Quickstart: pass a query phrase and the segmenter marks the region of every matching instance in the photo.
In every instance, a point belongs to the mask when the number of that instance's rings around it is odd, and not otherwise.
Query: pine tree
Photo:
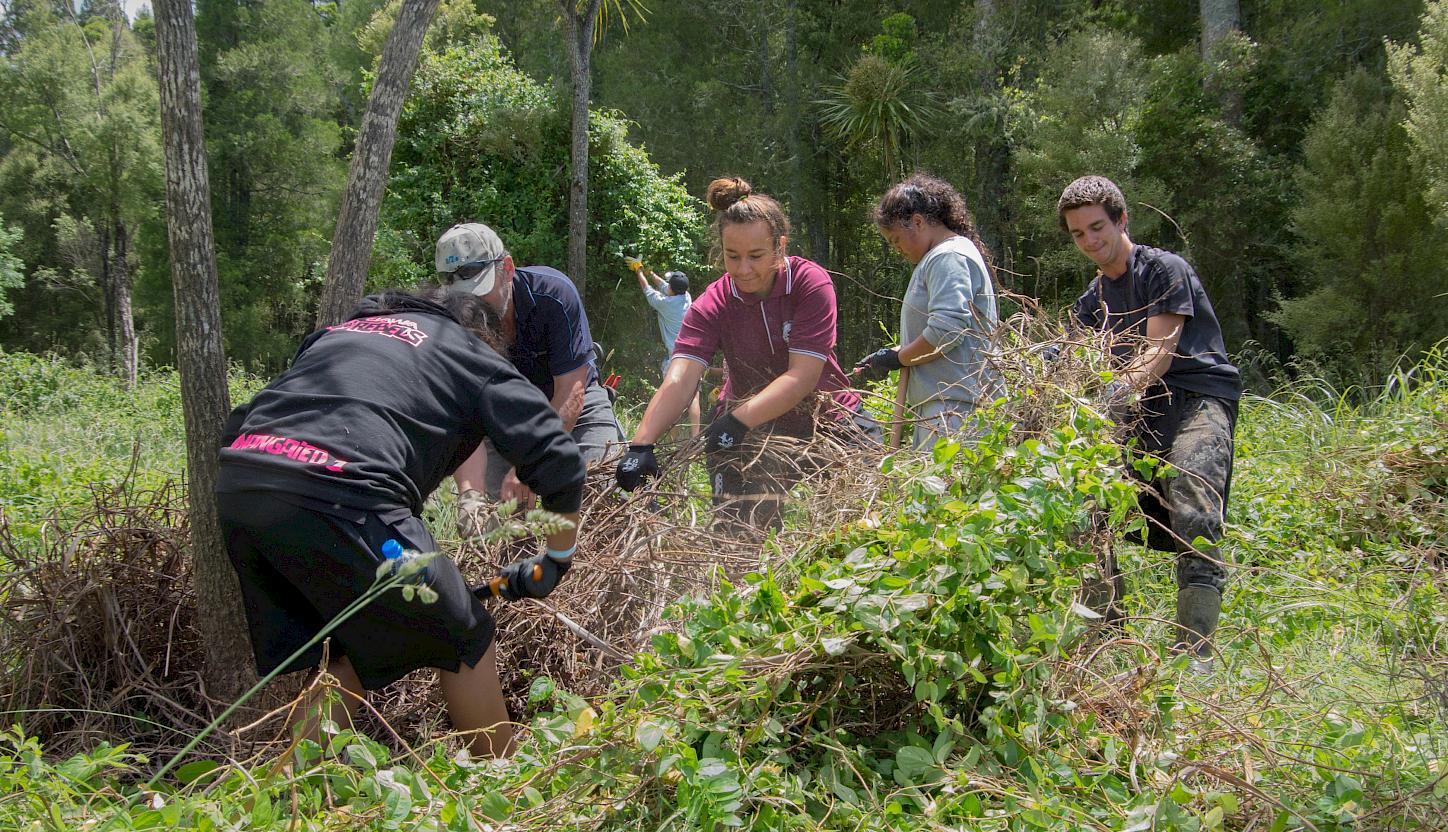
[[[264,3],[238,3],[233,0],[199,0],[196,15],[207,128],[207,157],[211,168],[212,202],[222,303],[227,312],[228,349],[232,358],[254,366],[277,366],[289,357],[298,338],[311,328],[346,166],[339,153],[342,142],[337,88],[332,84],[325,21],[307,0],[270,0]]]
[[[1391,78],[1399,93],[1408,102],[1406,127],[1415,155],[1425,174],[1429,196],[1437,221],[1448,228],[1448,79],[1448,20],[1448,2],[1436,0],[1430,4],[1422,17],[1418,48],[1409,45],[1389,46]]]
[[[1448,304],[1441,300],[1448,291],[1448,245],[1425,200],[1420,167],[1413,161],[1403,123],[1407,109],[1383,79],[1361,68],[1340,82],[1303,142],[1303,162],[1296,178],[1301,199],[1291,218],[1300,242],[1295,250],[1309,290],[1300,297],[1284,300],[1275,318],[1290,333],[1301,353],[1325,359],[1347,374],[1378,378],[1405,353],[1414,356],[1448,332]]]

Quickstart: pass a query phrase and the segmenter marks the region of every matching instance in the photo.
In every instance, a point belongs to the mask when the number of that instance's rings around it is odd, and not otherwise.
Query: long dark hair
[[[980,252],[988,266],[994,269],[994,261],[990,251],[980,238],[973,218],[961,194],[948,182],[923,173],[917,173],[902,182],[890,188],[881,198],[874,211],[874,221],[880,228],[907,223],[914,214],[919,214],[970,240]]]
[[[443,308],[453,320],[496,351],[504,354],[506,347],[501,336],[501,320],[497,313],[477,296],[468,293],[458,292],[441,285],[429,285],[412,292],[395,289],[381,293],[379,314],[395,313],[406,309],[404,301],[408,299],[423,300]]]

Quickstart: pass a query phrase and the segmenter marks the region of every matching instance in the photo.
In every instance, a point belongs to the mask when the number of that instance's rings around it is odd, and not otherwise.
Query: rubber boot
[[[1213,654],[1211,638],[1218,624],[1221,605],[1221,593],[1212,587],[1189,585],[1178,590],[1177,601],[1177,634],[1176,649],[1192,656],[1190,667],[1194,672],[1205,675],[1211,673],[1213,668]]]

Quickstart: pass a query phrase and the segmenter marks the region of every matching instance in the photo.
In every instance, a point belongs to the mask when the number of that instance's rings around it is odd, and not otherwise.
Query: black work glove
[[[571,566],[572,558],[559,560],[546,553],[517,560],[502,569],[499,577],[493,580],[490,585],[494,594],[511,602],[523,598],[545,599],[556,587]]]
[[[739,447],[750,428],[740,421],[731,413],[726,413],[709,424],[703,432],[707,451],[712,452],[732,450]]]
[[[853,370],[854,374],[865,380],[872,381],[886,378],[891,371],[901,369],[903,365],[899,359],[898,348],[884,347],[858,361]]]
[[[645,481],[658,475],[658,465],[654,452],[654,444],[630,444],[628,451],[616,466],[615,474],[616,484],[625,491],[631,492]]]
[[[1061,344],[1056,343],[1045,344],[1041,351],[1041,354],[1044,361],[1047,365],[1053,364],[1060,359],[1062,352]]]

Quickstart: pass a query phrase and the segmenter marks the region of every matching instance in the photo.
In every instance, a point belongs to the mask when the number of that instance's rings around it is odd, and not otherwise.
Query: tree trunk
[[[1201,44],[1201,56],[1209,71],[1209,83],[1215,67],[1223,58],[1218,49],[1223,40],[1240,29],[1240,8],[1238,0],[1199,0],[1199,9],[1202,29]],[[1244,105],[1241,90],[1219,86],[1215,91],[1220,102],[1225,120],[1233,126],[1240,126]]]
[[[114,225],[110,261],[110,283],[116,330],[117,353],[120,375],[128,387],[133,387],[137,380],[139,359],[132,304],[132,281],[129,270],[129,233],[123,221],[117,220]]]
[[[177,355],[185,423],[193,572],[200,626],[206,649],[205,683],[209,697],[231,700],[245,690],[254,673],[238,582],[221,538],[213,492],[218,472],[218,451],[222,428],[230,407],[219,313],[219,296],[200,99],[200,80],[195,26],[191,0],[156,0],[155,9],[160,104],[166,186],[167,225],[175,302]]]
[[[803,135],[805,114],[800,104],[800,80],[798,62],[798,13],[797,0],[788,0],[785,5],[785,29],[784,50],[785,72],[785,105],[789,114],[785,134],[786,146],[789,159],[790,205],[794,225],[802,229],[810,227],[806,217],[814,212],[810,194],[806,193],[806,183],[803,158],[805,142]],[[805,252],[814,259],[823,260],[821,254],[812,250]],[[802,234],[802,241],[812,245],[808,234]]]
[[[993,249],[998,265],[1009,268],[1009,258],[1003,244],[1009,237],[1006,210],[1008,203],[1009,149],[1004,138],[1004,126],[992,121],[989,129],[990,135],[976,137],[974,204],[969,207],[977,220],[978,230],[984,242]],[[990,101],[992,107],[998,106],[999,91],[997,81],[1005,38],[1002,34],[995,0],[976,0],[976,16],[970,46],[980,62],[977,77],[980,99]]]
[[[107,344],[107,368],[113,375],[120,375],[121,368],[115,300],[111,272],[111,230],[109,224],[101,221],[94,221],[93,225],[97,240],[97,253],[99,269],[99,285],[106,330]]]
[[[572,136],[569,205],[568,272],[580,295],[584,297],[587,275],[589,124],[589,103],[591,95],[591,51],[597,15],[601,0],[589,0],[585,9],[580,11],[572,0],[559,0],[563,9],[570,50],[572,73],[572,108],[571,131]]]
[[[417,66],[423,40],[440,0],[405,0],[385,43],[374,85],[354,149],[347,184],[332,241],[327,277],[319,310],[318,327],[342,322],[363,294],[399,118],[404,99]]]

